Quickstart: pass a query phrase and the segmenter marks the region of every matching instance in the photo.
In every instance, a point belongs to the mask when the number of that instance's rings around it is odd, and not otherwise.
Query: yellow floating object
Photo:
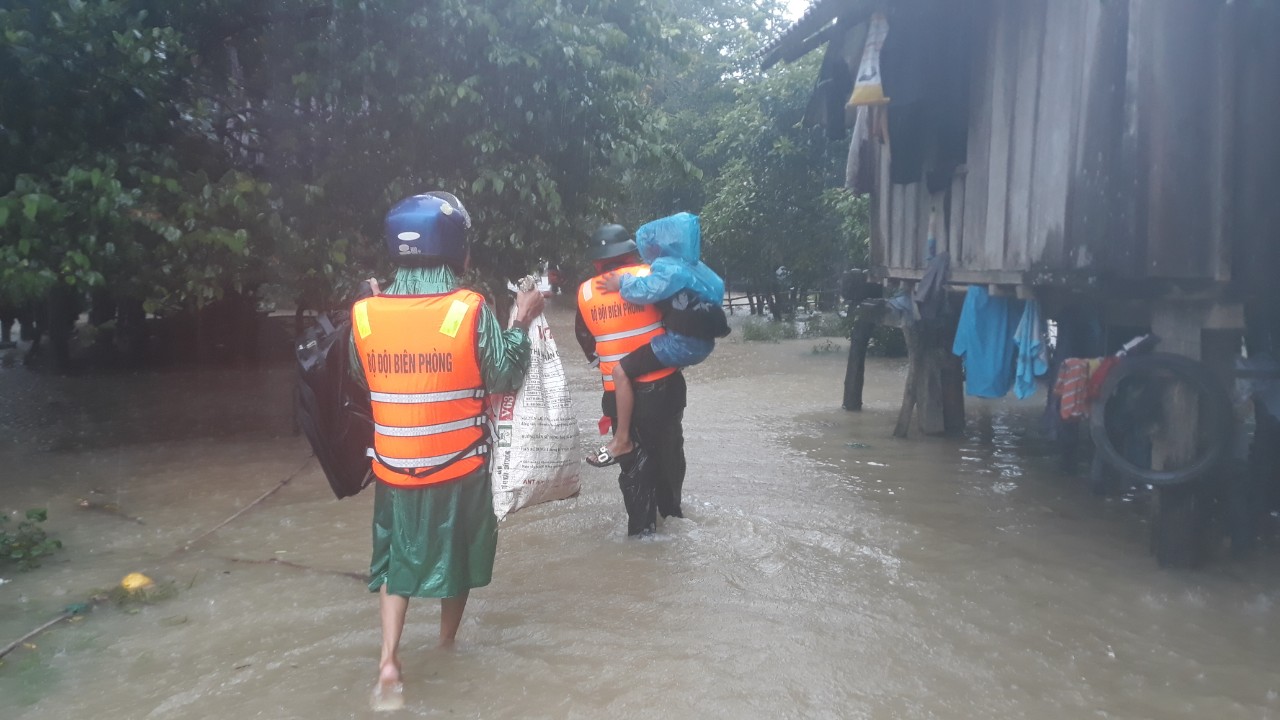
[[[141,573],[131,573],[123,578],[121,582],[121,587],[126,590],[131,592],[148,588],[154,585],[153,580],[147,576]]]

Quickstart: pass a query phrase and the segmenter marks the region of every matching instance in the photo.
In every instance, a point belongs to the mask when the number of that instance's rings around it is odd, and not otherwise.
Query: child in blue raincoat
[[[635,397],[631,379],[667,368],[683,368],[698,364],[707,358],[714,348],[715,340],[730,334],[723,309],[724,281],[700,259],[700,230],[698,216],[681,213],[640,226],[635,235],[638,252],[649,267],[649,273],[643,276],[611,274],[596,282],[600,291],[619,291],[624,301],[637,305],[657,305],[663,312],[664,333],[620,360],[613,373],[617,406],[617,426],[612,440],[599,448],[595,456],[587,458],[588,463],[598,467],[612,464],[635,449],[630,430]]]

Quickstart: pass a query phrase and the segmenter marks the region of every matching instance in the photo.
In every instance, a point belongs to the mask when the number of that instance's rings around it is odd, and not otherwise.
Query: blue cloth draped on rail
[[[1006,396],[1014,381],[1014,331],[1017,309],[1009,298],[991,297],[985,287],[970,286],[963,305],[952,350],[954,354],[963,358],[966,378],[966,391],[973,396],[987,398],[998,398]]]
[[[991,296],[985,287],[972,286],[968,289],[962,310],[952,351],[964,360],[967,393],[973,396],[985,398],[1002,398],[1013,388],[1018,399],[1026,399],[1035,393],[1037,379],[1048,371],[1047,350],[1044,338],[1044,324],[1039,303],[1033,300],[1025,302],[1010,298]]]
[[[1044,338],[1044,325],[1038,301],[1030,300],[1025,303],[1021,319],[1015,333],[1015,342],[1017,349],[1017,364],[1014,388],[1015,395],[1020,399],[1027,399],[1036,393],[1036,378],[1045,375],[1048,370],[1047,348]]]

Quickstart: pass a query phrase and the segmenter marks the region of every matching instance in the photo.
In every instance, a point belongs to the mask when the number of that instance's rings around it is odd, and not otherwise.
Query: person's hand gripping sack
[[[545,306],[545,301],[540,291],[535,288],[527,290],[522,290],[517,293],[515,301],[515,316],[513,325],[526,331],[534,319],[543,313]]]

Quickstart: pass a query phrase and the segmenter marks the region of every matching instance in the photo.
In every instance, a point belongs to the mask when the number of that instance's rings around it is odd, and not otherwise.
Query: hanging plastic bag
[[[576,496],[580,489],[580,460],[577,419],[572,407],[566,378],[556,343],[545,317],[540,315],[531,324],[528,331],[531,343],[530,367],[523,385],[518,392],[493,395],[490,399],[496,438],[493,455],[492,484],[495,514],[500,520],[510,513],[529,506]]]
[[[874,13],[869,22],[869,29],[853,92],[847,105],[854,106],[883,105],[889,102],[889,98],[885,96],[883,86],[880,65],[880,57],[882,48],[889,31],[888,21],[882,13]]]

